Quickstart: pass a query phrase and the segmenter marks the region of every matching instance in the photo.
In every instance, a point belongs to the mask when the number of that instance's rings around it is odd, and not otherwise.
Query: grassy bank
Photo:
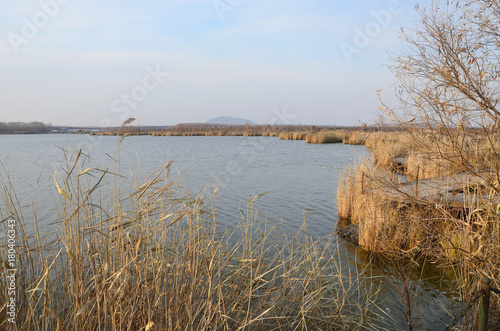
[[[497,262],[500,252],[499,194],[495,191],[494,164],[491,160],[491,149],[484,148],[484,139],[475,132],[461,138],[459,133],[442,134],[432,131],[434,141],[439,141],[441,149],[437,150],[428,145],[423,145],[416,135],[423,132],[411,133],[372,133],[366,140],[366,145],[370,150],[372,158],[352,167],[342,175],[337,191],[339,217],[354,225],[359,237],[359,245],[368,251],[375,252],[392,260],[404,258],[417,264],[432,262],[452,267],[459,283],[464,302],[468,302],[477,290],[477,285],[484,276],[497,280],[500,276],[500,267]],[[491,309],[493,319],[499,318],[500,312],[495,299]],[[468,142],[458,145],[457,141]],[[462,157],[457,157],[457,149]],[[453,140],[448,137],[453,134]]]
[[[308,143],[317,144],[340,143],[356,145],[362,145],[366,143],[367,139],[372,133],[366,132],[355,128],[348,130],[333,130],[324,128],[320,130],[305,130],[300,127],[296,126],[276,127],[257,126],[249,128],[223,128],[207,130],[194,129],[186,130],[173,129],[169,130],[145,130],[138,128],[128,127],[124,129],[107,130],[94,132],[90,132],[89,135],[100,136],[142,136],[146,135],[155,136],[205,136],[210,137],[219,136],[271,137],[279,137],[280,140],[302,140]]]
[[[278,236],[257,219],[253,210],[255,198],[250,201],[239,226],[232,230],[221,229],[209,201],[211,197],[203,192],[194,194],[184,191],[169,173],[170,162],[143,180],[121,169],[118,162],[105,169],[92,168],[86,155],[77,152],[66,155],[67,165],[54,175],[56,222],[53,232],[44,235],[36,218],[25,215],[27,209],[21,207],[7,178],[2,176],[2,226],[7,234],[9,218],[16,220],[16,324],[14,328],[5,317],[0,323],[1,329],[30,330],[200,330],[204,329],[245,330],[278,330],[311,329],[320,330],[371,329],[371,321],[381,319],[371,305],[371,294],[360,285],[361,274],[345,273],[329,241],[311,241],[305,227],[293,236]],[[3,260],[0,296],[4,303],[12,296],[8,291],[8,265]],[[2,238],[2,257],[8,256],[8,246]],[[4,304],[0,312],[4,317],[8,308]]]
[[[258,137],[278,137],[282,140],[303,140],[307,143],[321,144],[330,143],[340,143],[356,145],[361,145],[366,143],[369,136],[374,132],[380,131],[382,127],[369,129],[358,127],[348,127],[341,129],[330,126],[325,126],[281,125],[226,125],[204,124],[180,124],[170,127],[166,127],[162,129],[148,128],[128,125],[136,119],[130,118],[119,127],[113,128],[97,129],[89,131],[89,135],[100,136],[142,136],[146,135],[155,136],[235,136]],[[393,131],[395,128],[384,128],[389,131]]]

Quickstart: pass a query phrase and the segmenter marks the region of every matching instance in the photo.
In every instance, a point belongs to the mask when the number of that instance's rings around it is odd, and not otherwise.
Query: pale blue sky
[[[12,1],[0,0],[0,34],[2,38],[0,45],[0,121],[42,121],[60,125],[119,125],[125,117],[135,117],[140,125],[168,125],[183,122],[202,122],[221,115],[247,118],[259,123],[280,122],[275,112],[288,113],[290,123],[340,125],[357,125],[359,120],[370,122],[376,118],[378,102],[375,90],[381,88],[390,93],[394,79],[386,67],[389,62],[387,50],[397,51],[400,46],[398,37],[399,27],[412,25],[416,15],[414,8],[415,2],[425,6],[426,1],[380,0],[331,1],[198,0],[134,1],[20,0]],[[355,39],[358,32],[370,29],[368,39]],[[347,56],[341,50],[345,49],[357,51]]]

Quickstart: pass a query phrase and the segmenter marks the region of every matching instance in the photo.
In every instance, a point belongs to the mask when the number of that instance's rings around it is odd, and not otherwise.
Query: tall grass
[[[0,328],[22,330],[319,330],[371,329],[370,324],[377,316],[370,312],[371,295],[361,288],[356,274],[345,274],[330,241],[310,241],[305,225],[296,235],[277,237],[274,230],[259,222],[253,209],[254,198],[250,201],[239,226],[232,231],[217,224],[217,217],[203,192],[194,194],[185,191],[169,173],[171,162],[167,163],[143,180],[130,173],[125,177],[118,162],[105,169],[93,168],[84,154],[80,152],[67,154],[68,164],[53,177],[56,193],[57,229],[46,236],[39,232],[39,219],[27,219],[7,178],[1,176],[3,204],[1,212],[5,230],[7,218],[17,220],[17,313],[15,327],[2,318]],[[2,263],[2,270],[0,295],[3,303],[7,302],[6,263]],[[2,237],[2,257],[6,256],[7,246]],[[5,304],[0,310],[3,317],[6,311]]]
[[[396,201],[386,193],[387,187],[396,185],[397,177],[392,176],[390,183],[387,171],[375,167],[369,164],[368,160],[364,160],[362,163],[349,169],[342,177],[339,183],[337,193],[339,217],[347,219],[353,224],[358,224],[359,230],[359,242],[360,246],[370,251],[384,254],[388,256],[407,255],[412,258],[428,252],[423,252],[425,246],[428,250],[428,246],[425,241],[429,239],[426,233],[428,222],[416,222],[414,213],[422,216],[423,209],[414,210],[413,206],[403,201]]]
[[[372,156],[373,163],[380,166],[388,168],[394,168],[394,160],[397,158],[404,158],[408,157],[412,147],[411,139],[409,135],[398,132],[378,132],[369,134],[365,143],[367,148],[369,149]]]
[[[400,142],[395,134],[388,136],[384,133],[382,142],[374,141],[376,134],[371,134],[367,140],[367,146],[372,149],[372,156],[377,158],[377,162],[370,164],[365,161],[344,173],[338,188],[338,206],[339,216],[347,219],[354,224],[358,224],[360,246],[370,251],[379,253],[391,260],[408,259],[409,263],[439,262],[453,269],[463,301],[467,303],[477,292],[477,285],[484,276],[497,280],[500,276],[500,266],[498,262],[500,255],[500,221],[499,196],[495,189],[485,185],[455,182],[455,189],[451,192],[444,192],[450,188],[444,186],[441,198],[427,195],[419,189],[419,180],[436,177],[451,176],[446,178],[452,181],[455,175],[465,170],[460,159],[452,160],[446,148],[420,153],[412,151],[414,144],[408,140],[408,135],[401,135]],[[493,168],[488,164],[487,149],[472,145],[474,140],[463,138],[471,143],[461,151],[461,156],[469,162],[468,171],[476,171],[479,175]],[[410,154],[406,175],[395,174],[393,166],[388,166],[386,161],[395,156],[401,156]],[[494,300],[490,311],[492,319],[500,319],[499,301]],[[402,189],[402,182],[406,182],[406,186],[414,190]],[[469,320],[464,323],[473,325],[473,321]],[[440,137],[445,143],[448,138]],[[481,140],[476,138],[477,143],[481,145]],[[444,194],[448,196],[448,200],[444,198]],[[436,185],[443,182],[435,181]]]
[[[348,168],[345,172],[341,174],[338,187],[337,188],[337,208],[340,219],[349,219],[351,223],[359,223],[363,219],[363,214],[361,214],[362,200],[362,193],[365,188],[365,176],[368,169],[366,160],[361,163]]]
[[[343,142],[344,144],[357,145],[364,145],[369,134],[367,132],[359,131],[353,131],[349,133],[348,133]]]
[[[361,246],[367,250],[393,256],[404,255],[413,258],[424,256],[428,259],[440,260],[445,259],[455,262],[467,260],[472,264],[499,256],[500,252],[499,246],[492,243],[498,240],[498,211],[494,191],[481,192],[472,187],[464,186],[463,203],[432,200],[433,198],[418,190],[417,182],[413,182],[411,190],[401,190],[402,178],[387,169],[378,167],[365,161],[348,169],[341,177],[337,191],[337,200],[339,217],[348,219],[352,224],[359,224],[359,241]],[[485,253],[487,247],[489,252]]]
[[[279,135],[279,139],[284,140],[305,140],[306,138],[307,132],[280,132]]]
[[[333,132],[324,132],[310,133],[306,135],[305,140],[306,143],[320,144],[329,143],[343,143],[343,142],[345,138],[345,133],[341,131],[335,131]]]

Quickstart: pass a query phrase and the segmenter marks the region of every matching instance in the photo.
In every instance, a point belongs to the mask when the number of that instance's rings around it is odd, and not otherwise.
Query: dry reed
[[[325,132],[311,133],[307,134],[306,138],[305,139],[306,143],[320,144],[329,143],[343,143],[344,137],[345,137],[345,133],[341,132],[333,131],[335,132]]]
[[[408,157],[412,148],[410,135],[399,132],[377,132],[375,133],[370,133],[366,139],[365,146],[369,149],[372,156],[373,163],[393,170],[400,167],[399,162],[395,159],[404,159]]]
[[[347,134],[343,141],[344,144],[357,145],[365,145],[368,134],[366,132],[360,131],[354,131]]]
[[[366,143],[376,161],[370,164],[366,161],[344,173],[339,184],[337,197],[339,217],[346,218],[353,224],[358,224],[359,245],[370,251],[380,253],[390,259],[407,258],[414,263],[425,261],[439,261],[453,267],[464,301],[470,300],[480,279],[486,277],[497,280],[500,276],[500,267],[497,262],[500,257],[500,228],[498,203],[500,199],[494,188],[481,185],[470,185],[466,183],[457,183],[457,189],[450,193],[460,195],[462,200],[454,201],[443,199],[438,199],[419,193],[418,182],[424,179],[456,174],[464,171],[462,165],[464,160],[475,165],[470,170],[479,172],[494,168],[488,161],[489,150],[481,145],[481,139],[476,137],[463,138],[463,143],[457,143],[461,138],[454,137],[453,143],[446,144],[448,138],[434,134],[434,139],[440,139],[441,149],[415,152],[407,134],[377,134],[369,135]],[[397,156],[401,157],[409,154],[408,166],[405,178],[394,173],[394,167],[390,165],[390,160]],[[401,190],[401,181],[410,181],[414,191]],[[500,316],[498,305],[493,303],[492,316]],[[457,147],[461,148],[459,156],[452,159]]]
[[[257,197],[251,200],[244,219],[239,227],[242,236],[234,242],[232,232],[218,228],[215,215],[203,194],[191,194],[182,190],[169,174],[170,161],[140,183],[134,176],[126,180],[117,163],[104,170],[88,167],[88,158],[80,152],[67,155],[68,164],[60,175],[55,175],[57,217],[60,228],[55,236],[46,238],[37,231],[37,219],[25,221],[22,209],[16,200],[14,190],[6,178],[2,177],[3,206],[1,214],[3,220],[12,218],[17,220],[17,303],[16,330],[193,330],[222,329],[226,330],[369,329],[368,306],[372,299],[364,297],[359,284],[343,274],[339,262],[326,243],[310,241],[305,226],[293,237],[275,237],[273,230],[259,224],[252,207]],[[1,291],[2,302],[7,302],[6,264],[2,264]],[[6,256],[7,247],[2,238],[2,256]],[[6,329],[9,323],[3,318],[0,327]],[[34,235],[29,234],[31,226],[36,230]],[[5,314],[5,304],[0,311]]]

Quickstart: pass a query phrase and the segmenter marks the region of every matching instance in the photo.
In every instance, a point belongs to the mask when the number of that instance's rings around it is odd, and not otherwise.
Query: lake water
[[[260,217],[265,218],[270,226],[284,221],[289,232],[296,232],[303,223],[305,211],[309,233],[313,236],[324,236],[335,230],[337,216],[335,195],[340,171],[346,168],[354,160],[358,160],[367,155],[366,147],[337,144],[325,145],[306,144],[302,141],[287,141],[266,137],[167,137],[133,136],[122,141],[120,155],[122,168],[132,168],[136,174],[148,175],[169,160],[174,160],[172,171],[181,173],[184,181],[188,182],[191,193],[206,189],[212,192],[217,186],[216,206],[219,211],[219,220],[231,226],[237,224],[241,219],[239,209],[246,210],[247,200],[255,195],[270,192],[256,204]],[[93,166],[100,166],[105,169],[113,162],[107,155],[115,157],[118,137],[75,135],[12,135],[0,137],[0,159],[23,205],[38,200],[39,223],[52,222],[56,216],[52,211],[54,186],[51,181],[55,170],[61,171],[61,167],[66,164],[62,148],[68,150],[79,148],[91,156]]]
[[[180,173],[192,192],[203,190],[210,192],[217,188],[215,206],[218,211],[218,221],[230,227],[238,224],[241,219],[239,210],[246,210],[248,199],[255,195],[270,192],[259,200],[255,206],[260,219],[266,219],[268,226],[283,223],[282,231],[295,233],[306,219],[309,234],[316,238],[321,238],[335,231],[337,222],[336,191],[340,173],[353,163],[369,155],[365,147],[337,144],[314,145],[299,141],[287,141],[266,137],[165,137],[135,136],[125,138],[121,145],[120,156],[122,167],[131,169],[137,174],[148,175],[170,160],[174,160],[172,171]],[[26,219],[31,215],[31,203],[35,201],[39,224],[50,224],[56,221],[57,217],[54,207],[54,186],[51,181],[55,170],[66,164],[62,149],[81,148],[84,153],[90,154],[93,166],[101,166],[106,169],[116,154],[118,137],[77,135],[0,135],[0,160],[3,167],[1,179],[5,180],[7,173],[23,208]],[[415,285],[425,300],[418,304],[424,315],[422,325],[427,329],[441,328],[449,320],[439,305],[449,306],[450,302],[443,286],[430,281],[419,282]],[[346,264],[356,267],[361,264],[358,249],[340,240],[340,249]],[[390,297],[391,289],[384,285],[385,290]]]

